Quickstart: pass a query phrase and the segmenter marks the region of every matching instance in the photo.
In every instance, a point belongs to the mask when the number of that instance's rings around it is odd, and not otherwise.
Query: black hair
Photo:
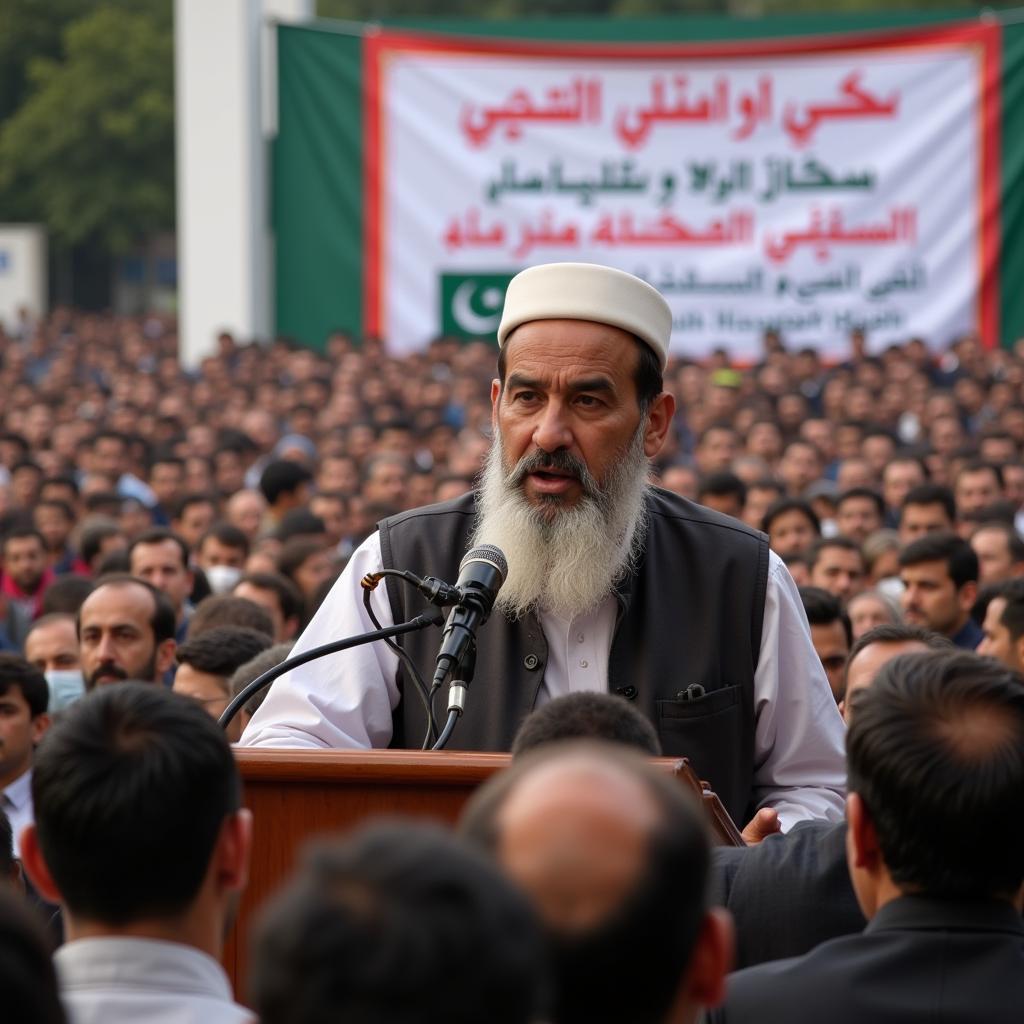
[[[847,749],[849,791],[860,796],[876,830],[885,865],[894,882],[904,890],[942,898],[1011,897],[1024,882],[1024,678],[998,662],[966,652],[939,653],[903,654],[884,665],[870,686],[853,695]]]
[[[242,626],[216,626],[205,630],[197,636],[192,636],[176,650],[176,657],[179,664],[186,664],[198,671],[222,677],[226,680],[241,666],[272,645],[272,637],[270,633]],[[265,609],[258,609],[266,615]],[[243,598],[235,598],[240,602]]]
[[[294,538],[323,534],[327,530],[324,520],[305,507],[297,507],[288,510],[281,519],[274,531],[274,537],[283,544]]]
[[[798,589],[809,625],[828,625],[838,621],[843,627],[848,647],[853,643],[852,626],[848,614],[844,611],[838,598],[827,590],[814,586],[803,586]]]
[[[0,696],[5,695],[12,688],[17,688],[28,705],[31,718],[47,713],[49,701],[49,689],[44,674],[20,655],[9,652],[0,652]]]
[[[146,530],[133,540],[128,549],[129,562],[135,550],[141,546],[155,545],[169,541],[173,542],[178,549],[181,556],[182,567],[187,570],[189,566],[190,553],[188,545],[182,537],[171,530],[164,527],[154,527]]]
[[[650,765],[643,755],[620,745],[578,740],[543,747],[516,759],[510,767],[477,790],[464,811],[459,828],[461,835],[494,854],[500,841],[499,818],[503,805],[520,781],[542,765],[578,757],[604,765],[614,765],[622,775],[637,782],[649,795],[660,815],[649,838],[647,863],[641,868],[637,883],[617,908],[586,930],[548,927],[555,973],[556,1006],[548,1018],[562,1024],[592,1024],[596,1021],[628,1021],[632,1024],[660,1024],[666,1017],[693,951],[705,914],[710,855],[706,825],[695,799],[676,779]],[[622,985],[622,977],[630,977],[630,985]]]
[[[523,720],[514,737],[511,748],[514,757],[547,744],[570,739],[595,739],[626,745],[650,756],[661,756],[662,752],[656,731],[648,718],[623,697],[609,693],[577,692],[558,697],[532,712]]]
[[[260,589],[274,592],[277,597],[283,620],[300,617],[304,611],[304,597],[291,579],[279,573],[247,573],[235,584],[235,588],[243,582]]]
[[[305,561],[314,555],[330,550],[321,541],[308,537],[298,536],[286,541],[278,555],[276,562],[278,571],[283,575],[294,581],[293,575]]]
[[[197,546],[197,552],[201,550],[207,539],[212,538],[219,542],[223,546],[241,550],[244,557],[248,557],[250,549],[250,542],[245,533],[237,527],[227,521],[218,521],[212,525],[200,539]]]
[[[1005,601],[1005,607],[1000,617],[1000,622],[1008,631],[1013,640],[1017,640],[1024,632],[1024,578],[1014,578],[996,586],[990,596],[990,600],[996,597],[1002,597]]]
[[[746,501],[747,487],[739,476],[729,471],[721,471],[712,473],[701,479],[698,488],[698,502],[707,495],[722,496],[735,495],[741,504]]]
[[[0,551],[5,555],[8,542],[12,540],[21,539],[34,538],[38,541],[44,552],[46,551],[46,543],[44,537],[35,527],[26,524],[24,525],[16,525],[12,527],[5,532],[0,540]]]
[[[770,532],[771,526],[775,519],[788,512],[795,511],[802,513],[812,526],[816,534],[820,536],[821,532],[820,520],[809,502],[802,499],[784,496],[771,503],[763,518],[761,529],[766,533]]]
[[[805,560],[808,567],[813,569],[817,562],[822,552],[830,548],[840,549],[857,553],[861,557],[862,565],[866,563],[861,546],[852,538],[840,535],[834,535],[830,537],[820,538],[811,546],[805,556]]]
[[[294,493],[303,485],[313,479],[313,473],[305,466],[292,460],[278,459],[267,464],[260,477],[258,485],[269,505],[274,505],[281,495]]]
[[[73,617],[78,611],[84,601],[96,586],[90,578],[83,576],[68,574],[56,578],[47,588],[40,603],[39,614],[43,616],[60,613]]]
[[[73,523],[76,518],[75,514],[72,508],[66,501],[56,498],[41,499],[35,503],[33,511],[44,508],[56,509],[67,520]]]
[[[1001,520],[989,520],[984,522],[975,529],[972,535],[972,539],[983,530],[998,532],[1005,538],[1009,555],[1013,563],[1019,563],[1024,562],[1024,540],[1012,524]]]
[[[201,492],[195,492],[184,495],[181,499],[176,502],[172,512],[172,520],[180,521],[188,509],[193,506],[200,505],[207,505],[211,506],[216,510],[219,504],[218,499],[215,495]]]
[[[240,807],[240,779],[227,738],[212,717],[198,704],[160,687],[139,683],[120,683],[99,688],[70,707],[44,738],[36,753],[32,782],[35,819],[41,853],[67,908],[74,916],[116,927],[144,919],[175,917],[187,909],[200,889],[223,822]]]
[[[987,472],[992,474],[1000,490],[1004,489],[1004,481],[1002,469],[998,464],[990,462],[977,458],[973,458],[960,467],[957,473],[956,478],[957,483],[964,474],[973,473]]]
[[[342,842],[321,843],[308,849],[298,875],[264,912],[253,949],[253,1001],[262,1024],[319,1024],[331,1020],[396,1024],[475,1024],[485,1017],[489,1024],[526,1024],[544,1017],[545,951],[539,926],[527,899],[484,857],[435,825],[398,821],[372,823]],[[454,964],[459,971],[457,984],[450,979]]]
[[[123,531],[115,520],[106,518],[97,518],[85,523],[82,528],[80,538],[80,550],[81,556],[86,563],[91,565],[102,549],[103,542],[112,537],[123,535]]]
[[[901,622],[881,624],[869,629],[854,642],[848,656],[848,665],[863,650],[872,644],[892,644],[912,642],[918,642],[934,650],[944,650],[951,651],[955,649],[951,640],[941,634],[916,625]]]
[[[637,348],[638,360],[633,377],[638,405],[642,414],[646,414],[656,398],[664,389],[663,373],[661,357],[652,347],[635,335],[631,335]],[[508,347],[509,338],[501,348],[498,355],[497,366],[498,378],[504,390]]]
[[[67,1018],[61,1002],[50,945],[42,928],[26,901],[11,887],[0,885],[0,990],[3,1002],[4,1019],[14,1022],[31,1022],[35,1024],[65,1024]],[[2,852],[3,834],[0,828],[0,871],[3,866]]]
[[[901,519],[903,510],[910,505],[926,505],[941,504],[950,523],[956,523],[956,506],[954,494],[949,488],[943,485],[928,482],[916,486],[908,492],[901,505]]]
[[[836,500],[836,506],[837,510],[846,500],[857,498],[864,498],[872,501],[880,517],[884,516],[885,508],[884,501],[881,495],[873,489],[866,487],[852,487],[840,494]]]
[[[911,542],[900,551],[899,558],[900,568],[918,565],[926,562],[943,561],[946,565],[948,575],[958,590],[968,582],[977,582],[979,574],[978,558],[970,544],[955,534],[949,533],[930,533]]]
[[[105,586],[140,586],[148,592],[154,603],[153,613],[149,623],[154,635],[154,643],[157,647],[164,641],[176,638],[176,615],[168,597],[146,580],[128,573],[111,573],[113,574],[98,576],[93,592]],[[81,607],[76,618],[76,630],[80,638],[81,632]]]
[[[229,593],[209,595],[200,601],[188,622],[187,640],[190,642],[212,630],[235,627],[259,632],[272,640],[275,632],[272,616],[268,610],[250,599]]]

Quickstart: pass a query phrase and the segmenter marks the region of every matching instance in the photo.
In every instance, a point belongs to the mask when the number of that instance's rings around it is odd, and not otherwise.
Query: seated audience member
[[[904,589],[900,601],[905,620],[947,636],[957,647],[973,650],[982,640],[982,631],[970,614],[977,595],[978,559],[968,542],[951,533],[925,536],[909,544],[900,554],[901,579]]]
[[[897,623],[901,621],[899,605],[893,599],[877,590],[862,591],[848,602],[847,611],[850,620],[853,640],[857,639],[869,630],[880,625]]]
[[[277,643],[295,640],[303,613],[303,600],[300,591],[288,578],[276,573],[246,573],[236,585],[232,592],[237,596],[250,600],[264,607],[270,614],[274,624],[274,638]]]
[[[232,1002],[229,982],[218,961],[226,928],[246,879],[251,838],[251,815],[240,807],[240,780],[229,745],[216,723],[198,706],[158,687],[124,684],[101,690],[73,706],[39,750],[33,782],[37,823],[25,832],[24,865],[41,894],[61,905],[67,942],[55,955],[61,993],[72,1024],[145,1021],[205,1024],[252,1021],[252,1014]]]
[[[539,925],[526,899],[484,857],[434,826],[417,823],[374,823],[342,841],[311,847],[297,876],[265,911],[253,952],[253,1001],[262,1024],[323,1024],[328,1021],[358,1021],[382,1024],[530,1024],[544,1019],[544,953]]]
[[[173,609],[166,596],[150,584],[133,576],[121,575],[103,578],[83,604],[78,617],[78,633],[80,644],[80,660],[87,692],[98,686],[128,680],[161,684],[165,673],[174,664],[175,638],[175,618]]]
[[[904,655],[888,663],[867,690],[856,695],[848,739],[847,857],[857,899],[869,923],[862,933],[834,939],[801,956],[747,969],[730,977],[726,1004],[709,1018],[716,1022],[864,1022],[952,1021],[1019,1022],[1024,1004],[1024,765],[1024,681],[1003,666],[966,652]]]
[[[837,704],[842,700],[842,674],[852,642],[852,635],[849,617],[843,610],[838,598],[820,587],[806,586],[799,589],[801,598],[810,628],[812,642],[824,669]]]
[[[884,502],[880,494],[868,487],[853,487],[843,492],[837,499],[835,520],[838,533],[855,541],[858,545],[863,543],[868,536],[884,526]]]
[[[1001,583],[1024,575],[1024,541],[1011,524],[993,522],[984,524],[976,528],[970,538],[970,543],[978,558],[979,568],[979,585],[984,586]]]
[[[746,485],[735,473],[727,471],[718,471],[710,474],[702,479],[699,487],[697,500],[700,504],[737,519],[741,517],[746,499]]]
[[[976,650],[979,654],[994,658],[1015,671],[1024,672],[1024,579],[1012,579],[999,586],[989,601],[985,611],[982,629],[983,637]]]
[[[285,660],[289,655],[293,646],[291,642],[274,644],[236,669],[228,681],[228,687],[231,701],[237,696],[253,681]],[[243,730],[266,696],[270,686],[266,686],[251,696],[238,711],[239,733]]]
[[[243,569],[250,550],[250,541],[240,529],[226,522],[217,522],[202,537],[194,554],[194,564],[204,572],[213,594],[221,594],[230,591],[243,574]]]
[[[783,559],[792,555],[804,555],[821,535],[820,520],[807,502],[797,498],[781,498],[770,506],[761,524],[761,529],[768,534],[770,547]]]
[[[175,692],[194,699],[215,719],[219,719],[231,699],[229,679],[237,669],[268,648],[272,641],[269,633],[243,627],[217,627],[205,631],[198,636],[187,641],[177,649],[178,670],[175,675],[173,688]],[[237,715],[227,730],[229,740],[236,742],[242,731]]]
[[[613,694],[593,692],[578,692],[557,697],[526,716],[514,737],[511,748],[514,757],[548,744],[572,739],[592,739],[625,745],[650,756],[661,756],[661,747],[655,730],[649,719],[623,697]]]
[[[867,573],[865,561],[857,541],[845,536],[835,536],[817,541],[807,554],[810,585],[833,594],[844,608],[851,598],[864,589]]]
[[[945,533],[954,532],[957,524],[955,499],[952,491],[947,487],[933,483],[924,483],[913,488],[908,492],[901,505],[898,532],[901,543],[905,545],[930,533]]]
[[[851,885],[846,859],[846,823],[803,822],[784,835],[769,836],[759,845],[740,848],[717,847],[712,851],[711,903],[723,906],[733,914],[736,930],[736,968],[740,968],[771,960],[800,955],[831,938],[860,931],[865,923]],[[869,685],[884,664],[904,653],[954,650],[947,638],[920,628],[901,624],[876,627],[854,644],[846,668],[843,691],[848,695]]]
[[[36,620],[31,626],[25,641],[25,659],[44,674],[49,690],[49,712],[58,712],[77,700],[84,693],[84,680],[79,657],[79,644],[74,616],[66,614],[50,614]]]
[[[254,629],[264,633],[273,640],[274,634],[274,625],[272,617],[266,608],[247,598],[231,593],[211,595],[200,602],[189,621],[187,640],[192,640],[213,628],[233,626]]]
[[[523,757],[476,792],[459,825],[463,835],[489,851],[512,880],[522,887],[537,908],[548,933],[555,988],[551,1024],[690,1024],[703,1007],[718,1003],[731,958],[731,926],[724,912],[708,909],[706,897],[709,856],[708,836],[697,802],[675,781],[648,764],[642,756],[619,745],[575,741],[546,747]]]
[[[16,889],[2,884],[4,878],[0,875],[0,1015],[11,1024],[65,1024],[67,1019],[59,996],[56,974],[47,937],[30,906]]]
[[[13,831],[16,850],[20,850],[21,831],[33,821],[33,804],[31,787],[34,751],[50,724],[48,712],[49,690],[43,674],[23,658],[12,653],[0,653],[0,808],[6,813]]]

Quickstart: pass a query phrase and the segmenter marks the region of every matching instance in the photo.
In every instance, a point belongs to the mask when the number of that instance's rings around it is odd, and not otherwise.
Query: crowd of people
[[[751,850],[711,852],[697,808],[637,753],[660,753],[659,737],[627,693],[556,698],[517,727],[516,766],[478,794],[456,837],[408,825],[373,825],[349,841],[313,850],[289,889],[268,909],[256,948],[254,1003],[264,1023],[329,1019],[690,1022],[704,1008],[723,1021],[818,1020],[879,956],[901,964],[904,992],[929,991],[938,955],[921,933],[970,931],[956,957],[985,959],[993,980],[979,991],[970,975],[949,981],[950,1006],[973,1000],[978,1020],[1010,1020],[1023,1002],[1002,966],[1021,967],[1024,861],[1024,556],[1024,349],[986,349],[967,336],[936,352],[918,338],[879,350],[855,330],[846,361],[833,366],[769,331],[757,366],[735,367],[724,350],[701,362],[670,356],[662,376],[675,402],[648,470],[651,483],[763,532],[799,587],[811,641],[847,726],[847,822],[825,810],[781,835],[745,831]],[[378,521],[470,491],[484,472],[492,441],[493,347],[442,337],[420,354],[393,359],[381,341],[331,334],[321,354],[284,342],[240,345],[227,333],[196,369],[180,365],[173,323],[58,312],[0,336],[0,853],[25,863],[7,872],[49,916],[64,1009],[44,943],[15,901],[0,899],[0,941],[18,950],[23,1020],[133,1020],[190,1011],[193,1020],[248,1020],[216,965],[224,927],[244,882],[251,832],[230,750],[264,696],[253,696],[226,735],[214,722],[249,682],[283,659]],[[911,1020],[883,985],[859,1013],[865,1020]],[[468,967],[460,984],[446,982],[453,961]],[[956,821],[970,807],[971,835]]]

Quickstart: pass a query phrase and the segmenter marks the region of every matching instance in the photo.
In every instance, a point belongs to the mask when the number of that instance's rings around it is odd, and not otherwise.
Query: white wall
[[[0,322],[13,330],[19,310],[25,306],[33,320],[46,314],[48,305],[47,270],[47,236],[43,226],[27,224],[0,224]]]

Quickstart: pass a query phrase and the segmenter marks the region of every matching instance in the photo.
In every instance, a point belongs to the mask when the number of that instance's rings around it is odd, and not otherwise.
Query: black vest
[[[662,490],[651,490],[644,551],[636,571],[616,587],[618,610],[608,669],[608,690],[633,701],[654,723],[666,756],[688,756],[699,776],[709,781],[734,819],[743,824],[751,801],[755,718],[754,683],[762,630],[769,555],[766,537],[736,521]],[[514,623],[495,613],[478,633],[476,670],[465,713],[455,729],[449,749],[507,751],[520,722],[535,707],[547,659],[547,642],[535,615]],[[384,565],[455,582],[477,518],[472,494],[451,501],[414,510],[380,522],[380,539]],[[393,748],[419,747],[426,727],[425,711],[401,668],[398,681],[403,697],[394,712]],[[437,631],[423,631],[402,637],[400,642],[429,684],[440,640]],[[395,623],[426,610],[424,598],[400,581],[387,578],[388,592]]]

